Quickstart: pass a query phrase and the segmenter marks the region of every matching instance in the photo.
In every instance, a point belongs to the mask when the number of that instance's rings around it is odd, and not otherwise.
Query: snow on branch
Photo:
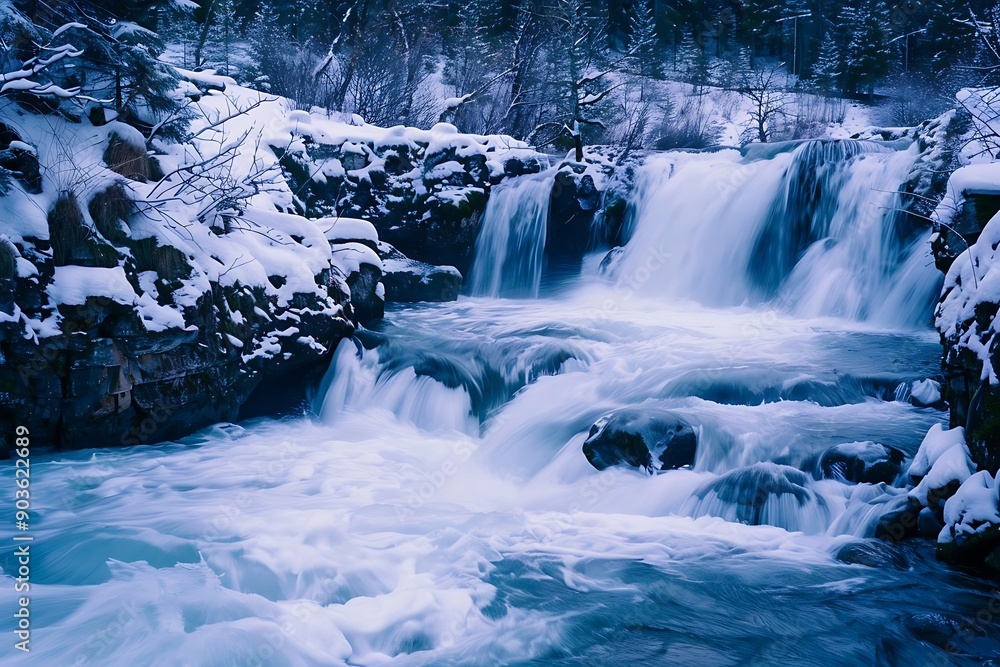
[[[76,98],[80,95],[80,87],[64,88],[50,82],[40,82],[36,80],[38,76],[64,60],[77,58],[83,55],[83,51],[70,44],[54,45],[55,40],[70,30],[87,28],[83,24],[76,22],[69,22],[56,29],[46,44],[37,46],[39,54],[23,62],[20,69],[0,74],[0,94],[15,92],[27,93],[39,97],[50,97],[62,99]]]

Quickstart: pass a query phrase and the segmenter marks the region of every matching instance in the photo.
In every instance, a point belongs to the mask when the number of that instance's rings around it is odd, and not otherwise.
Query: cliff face
[[[997,264],[997,248],[1000,243],[1000,217],[994,216],[981,227],[978,212],[986,205],[1000,204],[1000,170],[993,163],[957,169],[949,182],[948,193],[938,209],[938,218],[954,230],[962,230],[970,242],[969,248],[958,253],[949,267],[940,302],[935,313],[944,348],[943,366],[947,399],[951,407],[951,426],[966,427],[968,449],[979,469],[995,474],[1000,468],[1000,392],[996,370],[1000,361],[996,317],[1000,304],[1000,268]]]
[[[976,466],[995,475],[1000,467],[1000,390],[997,385],[998,340],[995,318],[1000,307],[1000,272],[995,269],[1000,230],[1000,164],[991,162],[991,154],[979,155],[968,118],[953,114],[929,126],[924,148],[928,157],[920,175],[912,179],[921,212],[928,209],[934,228],[932,247],[936,266],[946,274],[940,301],[935,311],[935,321],[944,349],[942,364],[944,380],[943,394],[950,407],[950,426],[966,428],[966,444]]]

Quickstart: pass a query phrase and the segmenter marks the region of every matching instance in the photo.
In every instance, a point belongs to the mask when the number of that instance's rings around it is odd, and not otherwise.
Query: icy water
[[[892,489],[810,480],[825,509],[789,509],[802,530],[743,525],[696,512],[688,503],[695,491],[724,473],[763,460],[806,466],[808,457],[833,443],[873,439],[914,452],[925,430],[945,414],[892,400],[894,386],[934,373],[939,349],[931,332],[892,333],[832,320],[798,320],[770,310],[705,308],[629,298],[613,310],[601,309],[612,290],[590,284],[550,301],[473,300],[392,310],[380,331],[361,336],[369,347],[385,336],[390,342],[360,355],[352,342],[344,341],[316,403],[317,416],[212,428],[179,444],[51,455],[32,462],[36,520],[33,654],[28,661],[3,644],[4,663],[43,665],[742,665],[971,664],[998,649],[996,627],[975,620],[995,599],[988,584],[934,563],[932,543],[877,547],[890,556],[884,568],[843,564],[834,554],[870,534],[870,520],[892,504]],[[677,410],[701,428],[695,468],[650,476],[624,470],[595,471],[579,450],[588,428],[607,409],[653,404]],[[938,649],[942,632],[934,613],[970,628],[949,652]],[[0,594],[7,605],[13,591],[9,577]]]
[[[871,539],[878,518],[905,502],[905,488],[817,479],[816,458],[831,445],[872,440],[914,453],[926,431],[948,415],[905,401],[910,384],[938,374],[940,347],[929,322],[940,281],[926,252],[927,230],[905,228],[892,210],[916,153],[856,142],[820,142],[749,162],[736,152],[652,157],[639,173],[625,233],[632,241],[602,265],[603,252],[590,257],[579,280],[534,299],[461,298],[457,303],[390,308],[382,325],[341,343],[306,416],[214,427],[176,444],[36,456],[33,462],[32,655],[14,654],[11,640],[0,645],[2,664],[131,666],[496,665],[983,665],[1000,655],[1000,598],[994,584],[936,563],[931,542],[885,543]],[[516,181],[490,200],[470,291],[483,296],[538,295],[545,238],[545,175]],[[698,446],[694,467],[649,476],[629,469],[594,470],[580,449],[594,420],[621,407],[670,409],[696,427]],[[745,525],[732,498],[755,491],[753,481],[788,472],[801,469],[801,502],[771,494],[760,511],[761,525]],[[13,581],[5,573],[0,602],[13,609]],[[0,549],[2,571],[13,572],[12,547]]]

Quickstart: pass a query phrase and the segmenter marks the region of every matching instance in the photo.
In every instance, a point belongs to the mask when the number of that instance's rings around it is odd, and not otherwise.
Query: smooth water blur
[[[647,295],[661,295],[720,306],[770,302],[800,317],[830,316],[900,327],[927,326],[942,281],[929,253],[930,229],[912,228],[910,220],[901,214],[900,191],[917,156],[916,147],[896,152],[874,142],[846,141],[809,141],[767,160],[746,161],[737,150],[703,154],[670,153],[649,159],[640,170],[628,223],[631,239],[614,269],[616,279]],[[658,267],[656,280],[641,280],[651,263]]]
[[[491,194],[481,225],[475,248],[475,258],[469,282],[470,293],[477,296],[500,297],[538,297],[543,269],[550,197],[554,180],[554,172],[550,170],[540,174],[528,176],[497,187]]]
[[[341,344],[315,406],[317,417],[215,427],[178,444],[50,455],[33,461],[35,527],[32,610],[35,626],[30,660],[0,646],[4,664],[59,665],[746,665],[967,664],[998,649],[996,625],[975,620],[992,602],[987,584],[934,563],[930,542],[900,547],[867,540],[872,521],[899,496],[889,487],[800,479],[811,500],[801,505],[777,500],[761,514],[765,525],[745,525],[713,494],[733,471],[792,465],[809,471],[814,455],[833,443],[871,439],[914,451],[924,431],[946,415],[894,401],[894,387],[935,373],[939,348],[931,332],[894,333],[834,320],[801,320],[770,310],[709,310],[693,304],[668,305],[591,283],[556,301],[461,300],[456,303],[391,309],[382,328]],[[597,472],[579,450],[590,424],[607,410],[628,405],[668,406],[697,425],[700,445],[695,468],[650,476],[618,468]],[[884,568],[842,564],[833,557],[845,545],[859,540],[887,553]],[[972,628],[945,653],[937,616]],[[0,600],[12,604],[13,586],[6,576]],[[10,548],[3,550],[4,572],[12,568]]]
[[[307,417],[212,427],[178,444],[38,456],[33,464],[32,655],[0,645],[2,664],[127,666],[500,665],[980,665],[1000,654],[999,598],[991,584],[935,563],[932,542],[885,543],[871,539],[878,519],[906,503],[905,488],[819,479],[818,458],[832,445],[875,440],[913,454],[926,431],[948,415],[904,402],[913,383],[939,374],[939,340],[926,324],[941,278],[928,262],[925,231],[905,228],[893,210],[915,154],[860,142],[813,142],[751,162],[736,152],[652,157],[640,171],[624,232],[632,241],[605,263],[603,251],[585,260],[584,277],[542,300],[463,298],[456,303],[391,307],[380,327],[340,343]],[[470,286],[475,295],[536,297],[542,280],[551,172],[496,188],[484,217]],[[669,409],[692,424],[699,442],[694,466],[653,475],[620,468],[594,470],[580,450],[594,421],[622,407]],[[5,573],[0,602],[13,609],[13,581]],[[13,548],[0,549],[2,571],[14,572]]]

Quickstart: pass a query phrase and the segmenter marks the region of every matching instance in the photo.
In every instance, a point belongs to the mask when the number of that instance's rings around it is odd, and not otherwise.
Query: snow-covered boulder
[[[130,126],[112,120],[72,122],[56,115],[41,118],[0,100],[0,272],[0,439],[10,436],[14,424],[27,425],[37,442],[67,448],[149,443],[182,436],[209,423],[237,419],[246,400],[262,383],[278,386],[282,377],[317,369],[342,337],[352,334],[348,287],[337,276],[329,243],[316,223],[275,208],[290,191],[273,182],[269,193],[249,182],[254,171],[269,169],[266,155],[255,155],[254,132],[264,133],[264,118],[238,114],[215,131],[250,137],[228,160],[226,144],[198,134],[198,123],[228,116],[234,100],[220,95],[205,95],[187,143],[146,145],[146,139]],[[225,172],[213,172],[213,159]]]
[[[331,246],[335,265],[350,289],[351,301],[356,318],[363,322],[379,319],[384,316],[385,290],[381,283],[383,272],[382,262],[378,254],[367,245],[358,242],[332,243]]]
[[[463,281],[462,274],[453,266],[437,266],[411,259],[406,256],[388,243],[379,243],[378,252],[382,260],[383,270],[382,281],[385,287],[386,301],[404,303],[421,302],[439,302],[456,300],[461,290]]]
[[[374,225],[364,219],[346,218],[329,218],[316,221],[331,244],[335,263],[351,290],[354,311],[359,319],[370,320],[382,317],[385,303],[426,301],[433,302],[456,300],[462,286],[462,274],[452,266],[436,266],[410,259],[390,244],[380,241]]]
[[[959,489],[947,502],[944,508],[944,526],[938,537],[938,556],[944,560],[957,564],[969,566],[985,566],[1000,572],[1000,499],[995,478],[987,471],[981,471],[966,479]]]
[[[924,507],[929,507],[933,509],[942,508],[946,500],[952,496],[961,484],[975,472],[975,465],[971,460],[964,440],[964,429],[960,428],[945,430],[938,423],[928,431],[906,473],[917,483],[909,495]]]
[[[918,407],[939,407],[943,406],[941,387],[941,383],[936,380],[930,378],[913,382],[909,389],[909,399],[912,404]]]
[[[999,357],[996,317],[1000,308],[1000,215],[994,215],[982,230],[969,238],[976,241],[955,258],[946,275],[941,298],[935,313],[935,321],[945,347],[943,364],[947,379],[946,396],[951,406],[952,423],[967,427],[969,450],[978,466],[995,474],[1000,468],[1000,382],[997,372]],[[963,209],[969,193],[994,189],[1000,203],[1000,162],[964,167],[953,174],[948,187],[948,193],[935,214],[941,224],[952,226]]]
[[[975,466],[970,459],[966,445],[964,428],[946,430],[939,424],[934,424],[925,436],[916,454],[906,470],[905,478],[909,480],[909,489],[896,507],[880,516],[875,525],[875,536],[880,539],[895,541],[920,535],[930,538],[934,538],[944,524],[943,515],[945,503],[955,494],[961,484],[975,472]]]

